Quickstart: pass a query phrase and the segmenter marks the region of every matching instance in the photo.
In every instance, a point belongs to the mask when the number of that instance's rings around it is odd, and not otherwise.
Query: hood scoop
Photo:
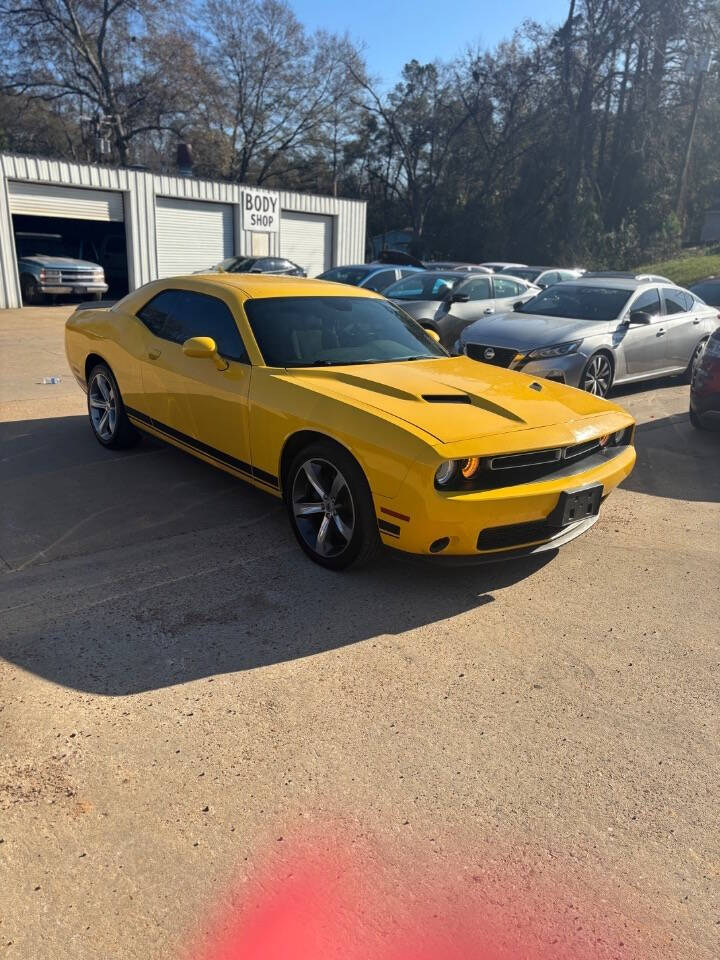
[[[422,399],[429,403],[435,403],[442,404],[446,403],[459,404],[471,404],[471,398],[466,394],[456,393],[458,394],[423,394]]]

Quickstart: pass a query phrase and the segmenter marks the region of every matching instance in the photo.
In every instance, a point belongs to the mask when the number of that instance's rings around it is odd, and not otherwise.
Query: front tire
[[[607,397],[612,385],[613,375],[613,364],[606,353],[595,353],[588,361],[582,373],[579,386],[587,392],[603,398]]]
[[[341,446],[329,440],[319,440],[308,445],[295,456],[287,473],[285,487],[285,500],[292,529],[302,549],[315,562],[329,569],[342,570],[352,565],[359,566],[368,562],[380,547],[380,540],[372,497],[366,477],[355,459]]]
[[[23,274],[21,277],[21,292],[23,305],[34,305],[39,304],[43,301],[43,296],[36,280],[31,275]]]
[[[105,363],[99,363],[93,367],[88,378],[87,404],[90,423],[94,436],[101,445],[109,449],[123,449],[134,445],[139,440],[139,433],[128,419],[117,383],[111,370]]]

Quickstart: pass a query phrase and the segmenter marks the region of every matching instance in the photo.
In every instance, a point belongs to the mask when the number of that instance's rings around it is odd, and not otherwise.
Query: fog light
[[[432,554],[438,553],[442,551],[449,545],[450,539],[449,537],[444,537],[436,540],[430,545],[429,550]]]

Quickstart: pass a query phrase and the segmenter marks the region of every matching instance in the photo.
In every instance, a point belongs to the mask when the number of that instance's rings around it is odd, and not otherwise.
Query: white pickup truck
[[[15,236],[23,304],[37,304],[43,302],[46,296],[67,295],[82,296],[99,301],[108,290],[103,267],[93,262],[66,255],[67,246],[60,234],[17,232]]]

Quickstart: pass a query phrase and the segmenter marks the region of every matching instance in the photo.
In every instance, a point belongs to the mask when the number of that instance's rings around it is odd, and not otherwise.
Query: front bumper
[[[398,550],[427,557],[459,557],[496,560],[537,552],[538,548],[553,549],[578,536],[591,526],[596,517],[584,526],[569,524],[564,528],[537,533],[557,505],[562,493],[590,485],[602,484],[602,500],[632,471],[636,457],[634,446],[615,448],[615,455],[588,461],[587,468],[570,475],[489,490],[442,492],[427,488],[427,477],[419,470],[416,474],[412,468],[399,494],[393,500],[375,497],[380,534],[384,543]],[[483,530],[517,527],[520,541],[509,542],[507,547],[486,550],[478,548],[478,539]],[[447,538],[448,544],[440,550],[431,550],[431,546]],[[521,527],[528,524],[528,539],[523,541]]]
[[[512,363],[508,369],[517,370],[528,375],[550,380],[579,388],[582,380],[582,374],[588,359],[584,354],[576,352],[570,355],[540,360],[534,360],[517,363]],[[457,355],[465,355],[465,345],[457,341],[452,352]]]
[[[71,294],[102,293],[106,293],[109,288],[107,283],[93,283],[81,282],[77,284],[53,283],[39,281],[38,285],[40,290],[43,294],[56,295]]]

